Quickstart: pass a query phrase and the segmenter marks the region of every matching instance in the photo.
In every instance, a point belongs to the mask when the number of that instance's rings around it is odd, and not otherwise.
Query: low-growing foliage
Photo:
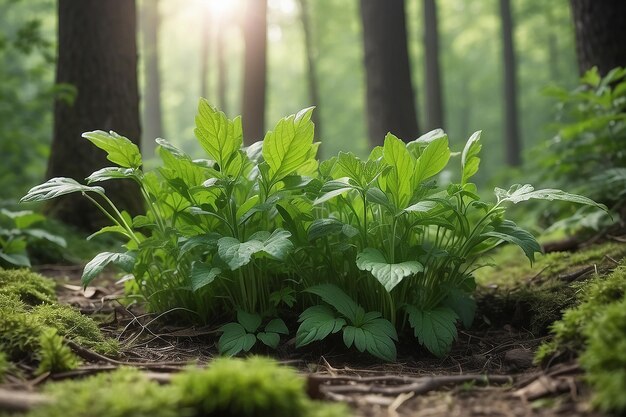
[[[39,340],[39,365],[37,369],[37,374],[42,374],[48,372],[59,372],[68,371],[76,368],[79,363],[78,359],[64,342],[63,337],[59,336],[57,329],[51,328],[46,328],[41,333]]]
[[[55,286],[55,282],[27,269],[5,270],[0,269],[0,294],[9,295],[14,295],[26,304],[33,306],[43,303],[52,303],[56,301]]]
[[[470,179],[479,170],[480,131],[471,136],[460,155],[461,177],[458,183],[440,185],[436,179],[452,157],[444,131],[437,130],[408,143],[388,133],[383,146],[374,148],[365,161],[347,152],[319,163],[310,108],[280,120],[261,142],[242,148],[241,118],[230,119],[201,99],[196,120],[196,136],[210,159],[196,161],[163,139],[157,139],[163,166],[156,171],[144,172],[138,147],[117,133],[98,131],[84,133],[84,137],[106,152],[109,160],[116,165],[93,172],[85,186],[69,178],[54,178],[30,190],[22,201],[41,201],[74,192],[82,193],[102,210],[114,223],[96,233],[115,233],[129,239],[124,253],[102,253],[87,264],[82,279],[86,286],[107,264],[116,264],[135,278],[127,287],[142,296],[154,311],[174,311],[189,320],[206,322],[241,311],[255,319],[223,326],[221,350],[230,354],[251,349],[257,339],[273,347],[278,331],[258,331],[263,318],[275,319],[296,294],[301,313],[298,345],[303,345],[341,330],[345,344],[387,360],[394,360],[396,332],[411,327],[419,343],[438,356],[446,355],[456,335],[457,320],[469,327],[475,311],[473,273],[478,256],[505,241],[520,246],[531,262],[540,247],[532,235],[504,217],[505,206],[532,199],[565,201],[603,208],[587,198],[553,189],[535,190],[529,185],[516,185],[507,190],[495,188],[496,203],[482,201]],[[136,180],[147,203],[147,214],[133,218],[117,209],[101,187],[90,184],[122,178]]]
[[[3,351],[0,351],[0,382],[1,384],[3,380],[5,375],[7,374],[10,369],[11,365],[6,355]]]

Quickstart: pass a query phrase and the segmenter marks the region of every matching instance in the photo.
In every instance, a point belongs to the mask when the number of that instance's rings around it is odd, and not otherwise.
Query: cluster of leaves
[[[172,417],[177,416],[200,417],[222,416],[241,417],[273,416],[334,417],[350,415],[345,406],[340,404],[327,404],[309,399],[305,390],[305,380],[290,368],[281,366],[272,360],[256,357],[245,360],[229,358],[215,359],[207,369],[188,369],[176,375],[168,385],[159,385],[135,369],[122,369],[109,373],[104,373],[82,380],[51,384],[49,391],[55,400],[39,407],[29,413],[29,417],[45,416],[50,417],[73,416],[108,417]]]
[[[626,139],[626,69],[617,67],[602,78],[595,67],[582,76],[579,86],[571,91],[554,87],[547,91],[550,95],[559,101],[559,113],[556,125],[558,132],[553,138],[537,150],[540,152],[538,160],[542,169],[544,180],[558,187],[565,187],[590,197],[614,209],[618,216],[624,214],[626,199],[626,151],[623,144]],[[577,210],[571,207],[557,209],[550,207],[547,211],[553,214],[568,214],[567,218],[558,223],[559,226],[599,229],[610,224],[615,220],[605,213],[588,207]]]
[[[597,276],[583,286],[580,292],[578,305],[565,311],[562,320],[555,322],[552,329],[554,337],[551,341],[543,344],[537,352],[536,361],[545,362],[561,355],[580,355],[580,362],[587,372],[587,378],[594,389],[594,404],[605,412],[626,412],[626,402],[622,394],[626,388],[626,296],[626,267],[621,265],[606,277]]]
[[[201,99],[196,120],[196,136],[210,159],[196,161],[163,139],[157,139],[163,166],[156,171],[144,172],[138,147],[115,132],[90,131],[82,136],[105,151],[115,165],[94,172],[83,185],[69,178],[54,178],[30,190],[22,201],[40,201],[79,191],[105,212],[114,224],[96,233],[117,233],[129,239],[124,253],[103,252],[87,264],[82,278],[86,286],[107,264],[115,264],[132,274],[127,288],[143,296],[154,311],[178,310],[188,318],[207,322],[225,314],[239,320],[222,327],[223,335],[218,344],[222,352],[230,354],[250,350],[257,340],[274,348],[287,327],[277,318],[281,310],[296,303],[302,312],[295,342],[300,347],[342,331],[344,345],[393,361],[398,331],[410,326],[419,343],[436,355],[445,356],[456,336],[457,320],[469,327],[476,309],[471,294],[475,284],[472,275],[478,256],[505,241],[520,246],[531,261],[540,247],[532,235],[504,218],[504,206],[532,199],[557,200],[599,206],[589,199],[554,189],[536,190],[527,185],[495,190],[497,201],[493,204],[482,201],[470,179],[479,170],[480,131],[471,136],[460,156],[461,182],[444,186],[438,185],[437,178],[452,156],[445,133],[439,129],[408,143],[388,133],[382,146],[373,149],[366,161],[346,152],[319,163],[310,108],[280,120],[261,142],[242,148],[241,118],[230,119]],[[102,188],[91,183],[122,178],[136,180],[147,203],[148,213],[133,218],[117,209]]]
[[[46,220],[46,218],[42,215],[29,210],[19,211],[12,211],[2,208],[0,211],[0,267],[31,267],[28,251],[30,245],[39,242],[46,242],[46,244],[61,248],[66,248],[66,243],[65,238],[52,234],[47,231],[33,226]]]

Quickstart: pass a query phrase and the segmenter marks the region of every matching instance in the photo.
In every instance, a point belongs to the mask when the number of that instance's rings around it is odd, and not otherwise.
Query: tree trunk
[[[313,44],[313,36],[310,19],[310,5],[308,0],[300,0],[301,18],[304,36],[307,65],[307,71],[308,89],[310,105],[316,106],[316,110],[313,114],[312,119],[315,125],[315,133],[317,138],[321,138],[320,107],[319,89],[317,81],[316,58],[316,53]]]
[[[141,24],[142,22],[142,27],[144,66],[145,86],[143,101],[144,99],[144,104],[142,148],[145,159],[154,157],[156,148],[155,139],[163,136],[161,101],[161,86],[159,65],[158,40],[158,35],[160,23],[160,18],[158,8],[158,0],[143,1]]]
[[[575,29],[576,45],[579,69],[581,74],[596,65],[601,75],[605,75],[612,69],[618,66],[626,67],[626,48],[624,42],[626,35],[626,1],[622,0],[570,0]]]
[[[438,128],[443,128],[444,124],[442,95],[439,60],[439,40],[438,31],[437,8],[435,0],[424,0],[424,32],[425,60],[426,120],[426,130],[429,131]]]
[[[83,132],[98,129],[115,131],[129,138],[139,145],[140,132],[137,76],[136,15],[135,2],[130,0],[58,0],[58,54],[56,82],[75,85],[78,92],[75,102],[71,105],[59,100],[55,101],[53,139],[47,174],[48,178],[61,176],[68,177],[81,181],[95,170],[112,164],[106,160],[105,153],[80,136]],[[52,200],[47,209],[52,216],[85,230],[92,230],[95,226],[105,223],[103,217],[90,202],[80,195],[73,195],[66,198]],[[131,181],[112,181],[104,185],[109,196],[121,208],[135,214],[143,210],[140,192]]]
[[[521,165],[521,148],[518,124],[517,92],[516,79],[516,61],[513,38],[513,22],[510,5],[510,0],[500,0],[500,10],[502,26],[504,77],[505,132],[505,159],[508,166],[517,166]]]
[[[266,60],[267,38],[267,0],[255,0],[247,2],[244,23],[245,58],[244,71],[243,112],[242,118],[244,141],[246,145],[263,139],[265,131],[264,126],[266,91]]]
[[[419,134],[407,47],[407,34],[406,30],[404,0],[361,0],[360,6],[363,29],[366,78],[368,127],[371,146],[382,144],[386,133],[391,132],[406,141],[412,140]]]

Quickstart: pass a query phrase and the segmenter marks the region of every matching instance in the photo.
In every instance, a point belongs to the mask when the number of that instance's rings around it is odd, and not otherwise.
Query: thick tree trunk
[[[131,0],[58,0],[58,56],[56,82],[74,85],[78,92],[75,102],[71,106],[63,101],[55,101],[53,139],[47,173],[48,177],[70,177],[81,181],[95,170],[113,164],[106,160],[105,153],[80,136],[83,132],[98,129],[115,131],[129,138],[139,145],[140,132],[138,87],[137,82],[136,15],[135,2]],[[102,215],[83,196],[76,195],[53,200],[47,208],[52,216],[86,230],[91,230],[104,221]],[[104,185],[110,198],[122,208],[137,214],[143,208],[139,191],[132,182],[113,181]]]
[[[505,132],[505,157],[506,163],[510,166],[519,166],[521,163],[521,146],[519,134],[518,121],[517,91],[516,80],[516,61],[513,38],[513,21],[511,13],[510,0],[500,0],[500,10],[502,26],[504,77]]]
[[[366,78],[368,126],[370,142],[373,146],[381,144],[387,132],[391,132],[405,141],[413,140],[419,134],[407,47],[407,38],[404,0],[361,0],[361,15],[363,27]]]
[[[316,106],[316,110],[313,114],[312,119],[315,125],[315,131],[317,139],[321,137],[320,106],[319,90],[317,81],[316,58],[316,54],[313,43],[314,42],[310,19],[310,5],[308,0],[300,0],[301,16],[305,44],[305,48],[307,64],[307,71],[308,89],[310,105]]]
[[[613,68],[619,66],[626,67],[626,49],[625,45],[626,33],[626,1],[622,0],[570,0],[575,29],[578,63],[581,75],[594,66],[598,67],[600,74],[605,75]]]
[[[424,0],[424,34],[425,56],[425,82],[426,104],[425,103],[426,117],[425,126],[427,131],[444,127],[443,106],[439,59],[439,42],[437,12],[436,0]]]
[[[254,0],[248,2],[245,13],[244,26],[245,52],[244,75],[243,108],[243,128],[244,142],[248,145],[256,141],[263,139],[265,131],[264,125],[266,94],[266,61],[267,39],[267,0]]]
[[[158,8],[159,0],[143,1],[142,12],[142,30],[145,86],[144,92],[142,150],[146,159],[154,157],[156,144],[155,139],[163,136],[161,101],[161,86],[159,64],[159,48],[158,35],[160,23],[160,18]]]

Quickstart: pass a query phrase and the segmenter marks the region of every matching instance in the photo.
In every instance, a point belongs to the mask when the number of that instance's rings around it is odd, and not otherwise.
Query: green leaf
[[[259,332],[256,336],[259,340],[267,346],[273,349],[276,349],[278,345],[280,340],[280,336],[276,333],[270,332]]]
[[[334,311],[327,306],[323,305],[319,305],[307,308],[300,316],[298,321],[301,322],[296,334],[296,347],[298,348],[309,344],[315,341],[322,340],[332,333],[336,333],[342,329],[346,324],[345,319],[336,316]]]
[[[425,213],[431,210],[437,206],[437,202],[433,201],[421,201],[408,207],[403,210],[403,212]]]
[[[221,273],[221,269],[218,268],[199,261],[193,261],[191,267],[191,289],[195,292],[207,285],[211,284],[215,279]]]
[[[82,137],[87,139],[99,148],[107,152],[107,159],[112,162],[124,168],[134,168],[139,169],[142,164],[142,158],[138,146],[128,139],[112,131],[108,133],[100,130],[82,133]]]
[[[480,141],[481,131],[476,131],[468,140],[461,155],[462,173],[462,180],[461,184],[465,185],[471,177],[477,173],[479,168],[480,160],[478,156],[482,147]]]
[[[520,247],[531,262],[534,262],[534,253],[537,252],[541,253],[543,250],[532,234],[525,230],[520,228],[513,222],[505,219],[502,223],[495,227],[493,231],[483,233],[482,236],[491,237],[514,244]]]
[[[97,277],[108,264],[113,264],[126,272],[131,272],[135,263],[135,255],[131,253],[121,253],[103,252],[95,256],[90,262],[88,262],[84,269],[81,280],[82,284],[86,287],[93,279]]]
[[[417,160],[415,164],[415,173],[413,177],[414,182],[414,186],[435,175],[445,168],[450,158],[450,150],[448,146],[448,136],[443,136],[431,141]]]
[[[269,300],[275,308],[281,303],[284,303],[287,307],[292,308],[296,301],[295,295],[294,297],[295,292],[292,288],[286,287],[281,288],[281,289],[270,294]]]
[[[338,287],[332,284],[321,284],[309,288],[303,291],[320,296],[324,302],[328,303],[333,307],[341,314],[353,323],[357,321],[357,311],[359,308],[355,301]]]
[[[64,248],[67,246],[66,240],[63,237],[52,234],[44,230],[38,229],[24,229],[23,233],[37,239],[42,239],[57,245]]]
[[[405,207],[409,201],[413,193],[413,174],[415,171],[415,159],[407,149],[405,143],[389,132],[385,138],[383,149],[383,154],[384,160],[392,169],[385,174],[386,191],[393,196],[396,207]]]
[[[253,347],[256,342],[256,338],[254,334],[247,333],[245,328],[240,323],[229,323],[218,329],[223,333],[218,341],[218,349],[221,354],[227,356],[233,356],[243,351],[248,351]]]
[[[381,318],[375,318],[364,323],[361,327],[365,336],[366,351],[377,357],[386,361],[394,361],[396,358],[396,347],[394,341],[398,340],[395,329],[392,324],[388,320]]]
[[[408,261],[400,263],[388,263],[384,256],[379,250],[372,248],[366,248],[357,255],[356,262],[357,267],[361,270],[368,271],[383,285],[385,289],[389,292],[402,281],[405,277],[413,275],[423,271],[423,265],[416,261]]]
[[[309,227],[307,234],[308,236],[308,240],[312,242],[320,238],[329,236],[335,234],[341,233],[343,231],[344,223],[336,219],[332,218],[323,218],[314,220]]]
[[[338,180],[332,180],[325,183],[320,190],[320,196],[312,203],[315,205],[321,204],[332,199],[349,191],[355,188],[351,185],[350,185],[347,178],[342,178]]]
[[[261,324],[262,320],[261,316],[255,313],[248,313],[240,309],[237,312],[237,321],[244,327],[246,331],[252,333],[256,332]]]
[[[453,310],[448,307],[438,307],[432,310],[422,310],[414,306],[405,306],[409,317],[409,323],[414,330],[414,334],[422,345],[432,353],[438,357],[444,357],[449,351],[453,342],[457,336],[457,332],[455,324],[458,318],[457,314]]]
[[[262,151],[263,157],[268,166],[268,172],[270,183],[276,183],[286,176],[295,172],[300,168],[310,159],[312,159],[311,150],[313,145],[314,131],[314,126],[311,120],[313,106],[301,111],[295,115],[281,119],[275,127],[273,131],[269,131],[264,138]]]
[[[0,213],[13,220],[15,226],[19,229],[25,229],[37,223],[44,221],[46,218],[42,214],[36,213],[30,210],[16,211],[10,211],[5,208],[0,209]]]
[[[508,191],[498,188],[494,190],[496,196],[499,202],[511,202],[515,204],[532,199],[555,201],[553,200],[563,201],[597,207],[605,211],[608,211],[606,206],[599,204],[592,200],[586,197],[569,193],[556,189],[552,189],[534,190],[533,186],[529,184],[522,185],[516,184],[511,187]]]
[[[117,225],[113,225],[115,226],[106,226],[95,232],[87,237],[86,240],[90,240],[96,237],[97,236],[107,233],[117,233],[122,235],[129,239],[131,239],[131,237],[128,232],[124,227]]]
[[[227,263],[231,270],[235,270],[249,263],[252,259],[252,255],[262,250],[263,248],[263,243],[257,240],[252,240],[241,243],[238,239],[231,237],[224,237],[218,240],[218,253],[221,259]]]
[[[282,319],[276,318],[277,319],[272,319],[265,327],[265,332],[270,332],[280,334],[285,334],[285,335],[289,334],[289,331],[287,327]]]
[[[10,264],[15,266],[22,267],[31,267],[30,261],[28,257],[25,253],[6,253],[0,248],[0,258],[3,259]]]
[[[200,144],[209,155],[213,159],[217,162],[222,172],[225,172],[227,163],[231,160],[231,158],[241,147],[243,140],[241,118],[238,117],[233,120],[229,120],[224,113],[211,106],[206,99],[201,99],[198,106],[198,112],[195,119],[196,126],[194,132]]]
[[[114,179],[138,178],[137,175],[137,170],[132,168],[116,167],[106,167],[92,173],[91,175],[86,178],[88,184]]]
[[[251,237],[251,239],[255,239],[263,243],[261,251],[269,255],[276,260],[285,260],[289,254],[293,249],[293,243],[288,239],[291,237],[291,233],[282,229],[278,229],[270,234],[264,231],[254,233]]]
[[[471,295],[457,288],[453,288],[450,292],[446,300],[444,300],[444,305],[452,309],[459,317],[465,329],[469,329],[473,322],[476,310],[476,301],[471,296]]]
[[[62,177],[57,177],[49,180],[44,183],[31,188],[25,196],[20,199],[20,202],[35,202],[49,200],[64,195],[77,192],[85,193],[86,192],[93,192],[99,194],[104,195],[104,188],[97,186],[88,186],[80,184],[74,179]]]

